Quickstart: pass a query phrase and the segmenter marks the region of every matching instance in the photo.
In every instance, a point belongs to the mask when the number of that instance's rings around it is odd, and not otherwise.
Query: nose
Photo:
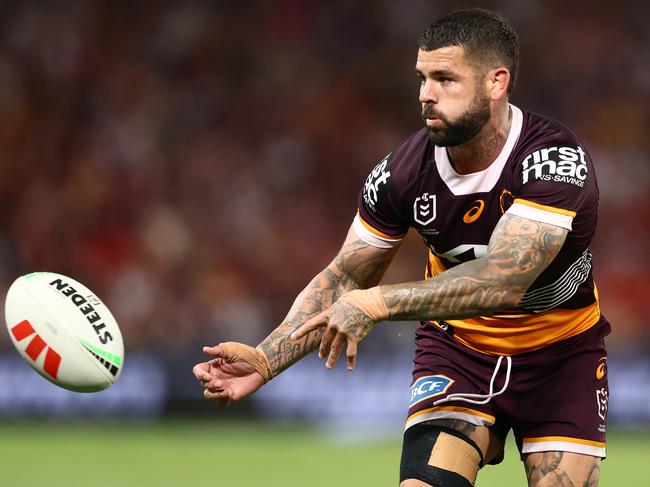
[[[434,83],[429,80],[425,80],[420,86],[419,101],[424,104],[427,103],[431,103],[435,104],[438,102],[438,98],[435,92]]]

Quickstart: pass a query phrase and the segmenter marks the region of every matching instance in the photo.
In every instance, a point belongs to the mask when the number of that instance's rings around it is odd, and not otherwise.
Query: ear
[[[508,87],[510,82],[510,74],[507,68],[503,67],[500,67],[489,70],[486,81],[488,95],[490,99],[495,100],[501,99],[502,97],[506,96]]]

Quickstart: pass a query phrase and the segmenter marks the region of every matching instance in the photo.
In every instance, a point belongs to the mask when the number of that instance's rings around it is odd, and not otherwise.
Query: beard
[[[478,134],[489,119],[491,114],[489,100],[486,95],[477,93],[474,98],[469,108],[456,120],[452,122],[445,116],[436,110],[432,104],[426,104],[423,108],[422,113],[422,117],[425,123],[427,118],[439,118],[444,124],[442,128],[427,127],[428,135],[431,142],[440,147],[451,147],[460,145],[470,140]]]

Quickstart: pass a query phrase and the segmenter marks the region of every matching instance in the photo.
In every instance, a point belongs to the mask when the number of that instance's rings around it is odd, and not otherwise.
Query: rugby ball
[[[45,272],[36,272],[18,278],[11,286],[6,297],[5,310],[6,323],[12,342],[28,364],[47,380],[66,389],[79,392],[96,392],[110,387],[119,376],[124,364],[124,349],[122,337],[117,323],[109,310],[96,295],[83,285],[71,278],[60,274]]]

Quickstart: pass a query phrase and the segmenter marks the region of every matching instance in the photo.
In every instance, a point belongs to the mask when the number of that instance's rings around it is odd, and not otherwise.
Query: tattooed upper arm
[[[328,267],[335,272],[339,272],[351,281],[353,288],[360,288],[364,289],[378,284],[391,262],[398,249],[399,245],[389,249],[379,248],[371,246],[359,238],[351,226],[345,241],[336,257]]]
[[[512,292],[518,291],[522,295],[535,280],[554,259],[563,245],[568,233],[566,229],[553,225],[527,219],[519,216],[507,213],[502,216],[494,230],[489,243],[487,254],[493,272],[507,282]]]

